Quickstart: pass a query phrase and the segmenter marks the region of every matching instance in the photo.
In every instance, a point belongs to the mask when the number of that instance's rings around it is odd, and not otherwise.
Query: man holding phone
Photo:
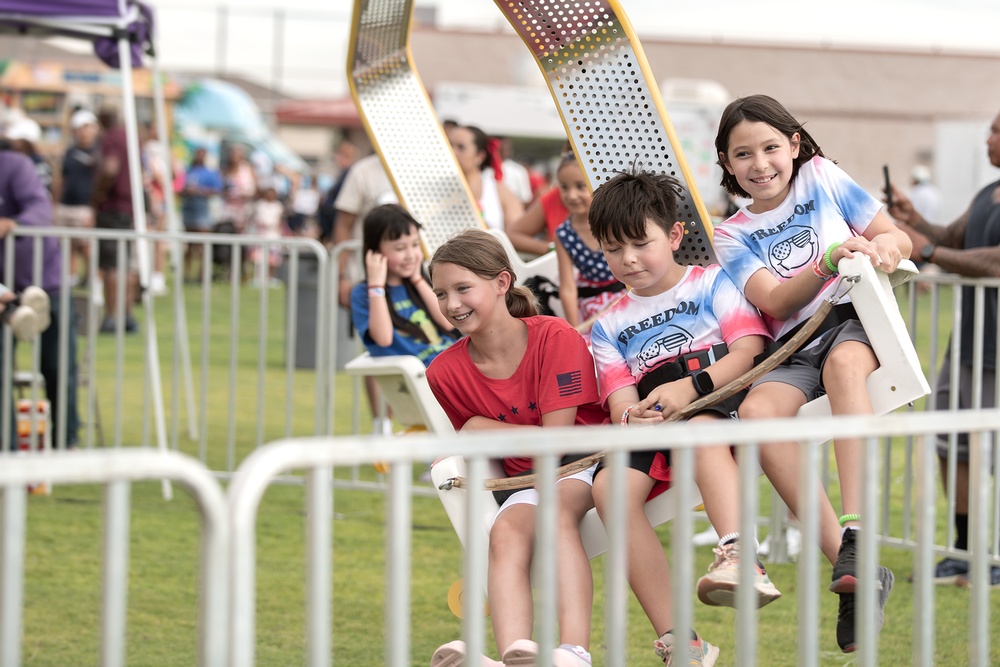
[[[908,234],[921,260],[938,266],[945,271],[972,277],[1000,277],[1000,179],[979,190],[963,215],[947,226],[938,226],[926,220],[914,207],[910,199],[887,183],[886,196],[889,214],[901,223],[900,227]],[[959,409],[996,407],[997,289],[986,289],[983,330],[982,406],[972,406],[974,296],[973,287],[963,287],[962,302],[961,351],[960,359],[952,359],[950,348],[946,353],[937,379],[935,409],[949,409],[951,392],[957,390]],[[956,549],[968,549],[969,451],[967,435],[959,435],[955,507]],[[935,579],[939,583],[954,583],[968,585],[968,562],[946,557],[936,565]],[[992,122],[987,142],[988,159],[993,166],[1000,167],[1000,113]],[[947,485],[947,440],[939,440],[938,450],[943,480]],[[951,363],[959,363],[959,387],[950,387]],[[990,574],[991,586],[1000,587],[1000,566],[992,566]]]

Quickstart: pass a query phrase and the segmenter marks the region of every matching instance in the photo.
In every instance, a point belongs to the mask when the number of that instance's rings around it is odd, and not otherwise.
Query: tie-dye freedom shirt
[[[743,296],[719,265],[707,267],[689,266],[675,287],[655,296],[640,296],[630,292],[613,306],[593,327],[591,339],[601,401],[605,403],[610,395],[621,388],[634,385],[654,367],[688,353],[706,350],[719,343],[731,344],[738,339],[750,335],[768,335],[758,312]]]
[[[740,289],[744,291],[751,276],[763,267],[783,283],[802,271],[811,271],[810,265],[825,252],[831,243],[844,241],[854,235],[862,235],[883,205],[863,189],[830,160],[817,156],[802,165],[784,201],[775,209],[762,214],[755,214],[743,208],[715,229],[713,243],[718,260]],[[835,288],[836,282],[832,280],[809,304],[788,320],[781,321],[764,314],[764,320],[772,336],[776,340],[813,314]]]

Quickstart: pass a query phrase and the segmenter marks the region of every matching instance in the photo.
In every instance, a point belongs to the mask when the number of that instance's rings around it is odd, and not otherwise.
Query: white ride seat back
[[[913,263],[905,260],[897,272],[891,275],[873,269],[867,260],[859,257],[842,260],[840,270],[842,275],[859,275],[860,279],[849,294],[860,319],[869,337],[881,367],[869,377],[868,386],[875,414],[885,414],[928,394],[930,390],[891,289],[917,273]],[[413,357],[371,357],[366,354],[348,363],[348,373],[377,376],[386,393],[386,399],[401,422],[411,426],[415,414],[434,433],[454,433],[453,428],[429,390],[423,365]],[[432,468],[432,478],[447,514],[462,544],[467,545],[466,524],[467,490],[459,488],[441,489],[448,479],[465,475],[465,461],[461,456],[444,458]],[[590,510],[581,523],[580,530],[588,556],[592,558],[607,551],[607,535],[595,510]],[[646,514],[652,525],[657,526],[677,516],[676,496],[672,488],[646,503]],[[825,396],[804,405],[798,412],[799,417],[829,415],[829,400]],[[483,531],[476,538],[486,540],[498,507],[490,494],[485,505],[482,520]],[[504,472],[499,462],[493,461],[488,477],[504,477]],[[690,509],[702,502],[697,492]]]

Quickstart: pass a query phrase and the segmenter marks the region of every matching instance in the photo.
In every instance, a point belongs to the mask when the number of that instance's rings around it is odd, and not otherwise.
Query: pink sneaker
[[[464,642],[460,640],[456,640],[445,644],[439,647],[433,655],[430,663],[431,667],[460,667],[465,664],[466,652],[466,646]],[[504,663],[493,660],[485,656],[481,656],[480,667],[504,667]]]
[[[502,664],[506,667],[532,667],[537,664],[538,658],[538,646],[535,642],[525,639],[521,639],[513,642],[504,652],[502,658]]]

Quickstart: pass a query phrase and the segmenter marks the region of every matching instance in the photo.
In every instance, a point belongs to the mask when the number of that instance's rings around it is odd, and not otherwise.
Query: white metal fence
[[[105,488],[100,637],[100,664],[104,667],[125,666],[128,593],[131,493],[132,483],[141,480],[171,480],[185,487],[196,502],[202,522],[197,662],[205,667],[226,664],[228,645],[226,630],[227,618],[229,526],[224,495],[218,483],[203,465],[183,455],[132,448],[115,450],[68,452],[45,456],[0,454],[0,490],[2,494],[2,523],[0,527],[0,667],[17,667],[22,664],[22,626],[27,520],[27,487],[43,478],[59,484],[102,484]],[[92,632],[91,628],[80,628],[80,632]]]
[[[448,440],[410,435],[404,442],[355,437],[290,439],[303,434],[332,435],[336,418],[335,379],[337,252],[357,252],[357,243],[339,247],[332,257],[312,240],[267,241],[248,236],[19,229],[15,234],[32,238],[36,280],[40,275],[40,237],[57,236],[63,265],[58,311],[63,331],[69,331],[72,300],[67,269],[71,238],[83,239],[91,247],[90,277],[95,275],[98,240],[115,240],[119,266],[128,264],[125,241],[143,238],[203,245],[206,257],[193,305],[178,274],[169,295],[150,310],[162,319],[145,319],[139,346],[120,328],[102,341],[97,334],[97,307],[87,298],[77,360],[87,375],[80,444],[122,446],[100,463],[73,470],[79,453],[49,457],[2,457],[0,480],[5,488],[0,665],[19,665],[17,608],[20,602],[18,555],[23,549],[24,484],[44,478],[56,484],[109,479],[109,514],[116,534],[107,555],[110,571],[122,560],[120,529],[128,504],[126,479],[189,479],[206,471],[164,458],[147,461],[126,445],[160,445],[163,449],[187,450],[217,476],[231,477],[228,520],[207,539],[214,555],[233,530],[229,566],[206,554],[202,572],[228,570],[232,589],[205,591],[200,659],[207,664],[252,665],[254,652],[254,523],[265,488],[304,468],[308,493],[307,608],[309,665],[331,664],[330,604],[335,595],[329,574],[333,485],[385,490],[392,506],[385,548],[388,560],[386,662],[393,665],[425,662],[425,656],[410,656],[411,608],[409,597],[411,514],[413,464],[447,454],[469,455],[473,482],[485,456],[538,454],[540,470],[552,470],[555,452],[578,448],[569,432],[555,433],[543,443],[514,434]],[[873,572],[877,548],[901,548],[914,553],[914,664],[933,664],[935,614],[931,572],[939,556],[968,556],[953,549],[954,474],[948,479],[945,516],[934,513],[938,489],[934,433],[951,434],[950,468],[954,469],[954,443],[959,430],[974,432],[969,558],[972,562],[968,664],[989,665],[991,639],[987,580],[990,564],[1000,564],[1000,487],[989,473],[1000,411],[969,413],[898,413],[881,418],[744,423],[740,429],[674,426],[668,435],[678,448],[676,464],[682,472],[694,465],[689,449],[703,442],[731,441],[751,456],[758,442],[787,433],[805,441],[808,465],[828,481],[830,466],[823,442],[834,432],[866,438],[865,513],[878,540],[863,541],[863,572]],[[932,387],[949,332],[973,327],[975,368],[982,369],[984,308],[1000,280],[921,275],[899,298]],[[817,664],[818,553],[814,530],[816,508],[807,498],[800,511],[805,546],[799,561],[799,664]],[[249,300],[242,279],[243,252],[233,252],[227,281],[213,281],[211,258],[217,249],[270,244],[283,249],[289,269],[286,295],[265,288]],[[622,664],[625,635],[623,555],[613,522],[605,602],[607,664]],[[299,267],[305,256],[315,260],[315,370],[302,373],[295,368],[300,300]],[[677,626],[691,619],[692,552],[689,548],[693,514],[682,512],[672,531]],[[754,616],[746,606],[737,616],[738,665],[767,662],[766,647],[758,645]],[[601,434],[600,448],[617,452],[667,437],[669,432],[609,430]],[[861,663],[879,664],[870,630],[874,591],[862,589]],[[543,648],[554,641],[554,595],[549,585],[541,586],[538,622]],[[475,608],[485,553],[468,559],[466,606]],[[104,664],[121,664],[120,626],[106,620]],[[2,405],[10,403],[13,352],[10,334],[4,327]],[[106,583],[105,618],[119,619],[125,603],[121,583]],[[360,480],[358,471],[377,461],[392,463],[390,476],[374,484]],[[961,285],[975,285],[975,316],[971,324],[960,319]],[[64,393],[71,381],[66,356],[70,335],[61,336],[57,390]],[[542,512],[538,538],[539,553],[550,553],[552,516]],[[743,507],[757,508],[757,482],[744,466]],[[482,623],[469,619],[463,633],[473,649],[483,646]],[[354,384],[351,431],[359,431],[360,385]],[[64,411],[53,427],[59,448],[68,430]],[[27,365],[35,378],[39,371],[38,346],[31,345]],[[6,446],[12,414],[3,409],[0,429]],[[903,495],[902,516],[896,516],[888,492]],[[275,328],[275,301],[285,303],[285,322]],[[212,383],[224,377],[223,402],[213,398]],[[746,510],[743,531],[765,520]],[[199,480],[195,485],[207,499],[218,494]],[[934,526],[946,526],[946,540],[934,542]],[[229,614],[227,631],[218,631],[218,613]],[[977,404],[983,389],[981,374],[972,385]],[[277,345],[285,353],[283,364],[268,356]],[[158,333],[155,322],[166,320],[169,337]],[[678,475],[681,495],[692,475]],[[136,357],[141,357],[142,378],[133,375]],[[251,332],[241,314],[252,307]],[[41,389],[34,380],[28,389],[36,399]],[[170,355],[150,353],[162,345]],[[217,507],[208,511],[217,527]],[[157,393],[169,385],[168,400]],[[7,268],[14,264],[8,243]],[[350,470],[346,480],[333,470]],[[294,423],[305,412],[305,425]]]
[[[60,329],[57,388],[59,397],[80,388],[78,436],[63,409],[55,416],[53,445],[59,449],[74,441],[82,447],[148,445],[191,452],[221,475],[230,474],[250,450],[274,438],[318,433],[333,434],[330,387],[335,377],[329,365],[329,252],[315,240],[302,238],[267,239],[241,234],[166,234],[56,228],[17,228],[12,235],[31,245],[34,282],[40,282],[43,268],[41,253],[43,239],[56,237],[62,266],[53,324]],[[117,324],[111,335],[99,334],[103,306],[97,262],[99,242],[114,243],[116,264],[121,275],[127,274],[130,263],[128,244],[141,239],[166,245],[185,244],[199,247],[204,258],[196,288],[186,289],[180,267],[174,273],[169,295],[151,300],[145,292],[136,310],[140,333],[133,337],[125,329],[126,280],[117,281],[117,312],[109,313]],[[74,287],[68,268],[72,241],[80,241],[90,250],[86,284]],[[31,379],[30,397],[43,397],[37,342],[16,358]],[[14,358],[10,330],[0,332],[4,352],[2,403],[10,405]],[[268,257],[273,252],[283,256],[284,290],[268,289]],[[4,281],[12,285],[17,262],[13,244],[7,243]],[[10,411],[0,411],[0,433],[6,450],[12,432]],[[260,248],[255,262],[247,259],[247,250]],[[75,337],[76,369],[68,352]]]
[[[534,456],[544,482],[536,539],[536,569],[554,573],[555,512],[545,485],[553,484],[556,462],[563,453],[581,451],[580,430],[568,429],[549,432],[542,443],[535,434],[517,432],[450,438],[415,436],[405,440],[353,438],[284,440],[259,449],[246,460],[234,478],[229,494],[233,534],[232,593],[232,665],[253,665],[256,566],[254,553],[256,513],[267,486],[292,468],[308,470],[307,611],[308,665],[331,665],[330,610],[337,593],[330,590],[330,478],[333,468],[385,461],[391,466],[385,553],[387,557],[385,651],[387,665],[418,664],[430,656],[410,656],[410,633],[421,624],[410,612],[412,515],[411,490],[413,463],[428,457],[459,454],[470,460],[469,488],[480,488],[487,458],[506,456]],[[877,509],[893,488],[883,485],[880,438],[913,438],[913,501],[918,520],[909,547],[914,550],[913,665],[934,665],[935,617],[933,570],[937,547],[934,542],[936,483],[934,442],[938,432],[971,431],[973,468],[988,469],[1000,424],[1000,410],[961,413],[895,414],[882,417],[744,422],[736,433],[727,423],[670,425],[662,428],[627,430],[608,426],[589,435],[585,446],[617,453],[608,458],[613,487],[609,524],[611,536],[604,590],[605,665],[624,665],[627,630],[622,487],[625,449],[651,448],[666,441],[672,442],[679,498],[689,497],[693,490],[693,447],[728,440],[738,447],[741,475],[742,533],[751,534],[757,522],[756,452],[760,442],[782,439],[800,441],[805,456],[802,474],[813,478],[820,467],[820,446],[831,435],[864,438],[866,453],[863,470],[863,514],[874,518],[862,533],[859,563],[859,665],[881,665],[875,639],[875,592],[873,583],[881,545],[877,537],[883,519]],[[976,502],[970,522],[971,552],[968,665],[990,665],[989,565],[1000,561],[987,553],[994,513],[990,476],[980,473],[975,481]],[[818,503],[812,487],[800,499],[803,546],[797,568],[798,618],[797,665],[820,665],[818,633],[821,582],[819,578]],[[675,627],[691,627],[693,571],[692,514],[683,511],[673,527],[672,552]],[[756,607],[746,568],[733,638],[712,638],[741,665],[769,664],[767,641],[757,635]],[[536,624],[543,665],[556,644],[554,578],[538,577]],[[485,581],[485,552],[479,551],[465,558],[465,609],[480,609]],[[483,619],[467,613],[462,633],[472,655],[484,650]],[[476,493],[470,493],[467,531],[483,531]]]

